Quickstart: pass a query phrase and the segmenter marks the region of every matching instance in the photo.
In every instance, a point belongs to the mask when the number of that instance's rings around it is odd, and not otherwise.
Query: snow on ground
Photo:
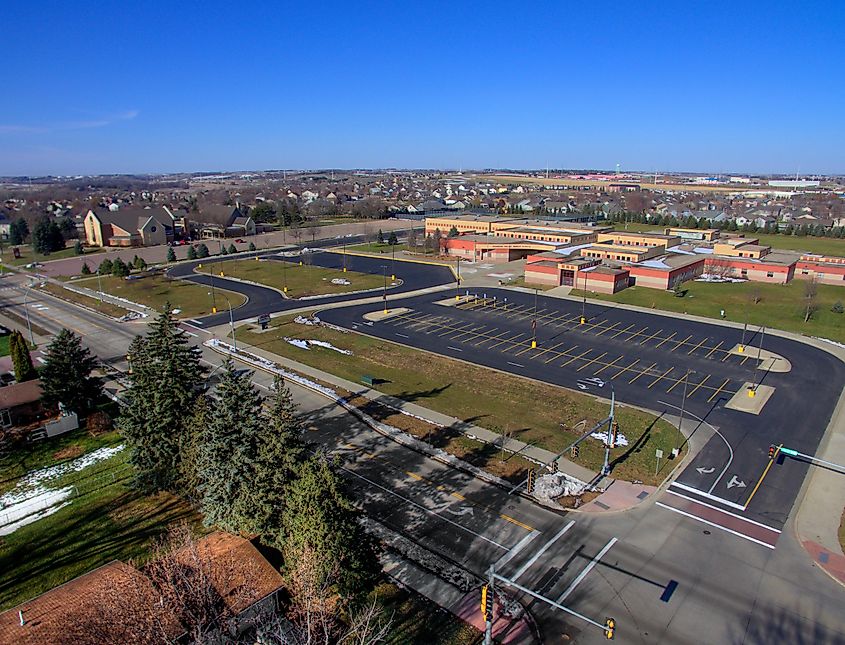
[[[739,283],[746,282],[746,280],[742,279],[723,276],[719,276],[705,273],[699,277],[694,280],[699,282],[722,283]]]
[[[629,442],[623,433],[617,433],[615,439],[615,446],[628,446]],[[590,435],[592,438],[600,440],[603,443],[607,443],[607,432],[595,432]]]
[[[294,346],[302,349],[309,350],[310,348],[307,341],[285,337],[284,340],[288,343]]]
[[[70,486],[52,490],[47,484],[67,474],[80,471],[96,463],[110,458],[123,450],[124,443],[117,446],[101,448],[73,460],[31,472],[21,478],[13,489],[0,496],[0,535],[6,535],[23,526],[55,512],[68,503],[64,501],[70,495],[72,490]]]
[[[564,496],[578,495],[584,491],[586,487],[586,483],[568,475],[559,472],[540,476],[536,479],[533,493],[534,497],[541,501],[552,502],[559,497]]]
[[[314,345],[325,348],[333,350],[342,354],[348,355],[352,355],[352,351],[341,349],[327,342],[318,340],[307,340],[306,342],[310,345]]]

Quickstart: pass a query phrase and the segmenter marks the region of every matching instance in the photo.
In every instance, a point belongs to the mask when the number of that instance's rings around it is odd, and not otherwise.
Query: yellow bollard
[[[396,278],[395,275],[391,275],[391,280],[394,281],[395,281]]]
[[[744,345],[739,345],[738,348],[738,352],[743,354],[745,347]]]
[[[531,344],[531,348],[534,349],[537,347],[537,343],[536,340],[532,340]]]
[[[216,307],[212,307],[212,313],[215,314],[217,313],[217,309]]]
[[[753,398],[756,394],[755,389],[751,388],[748,388],[748,397]]]
[[[202,263],[199,263],[197,266],[198,269],[201,269],[202,267]]]
[[[580,316],[580,324],[586,324],[586,318],[582,316],[581,318]]]
[[[286,285],[283,289],[283,292],[287,294],[288,288]]]
[[[219,273],[220,277],[224,277],[224,272],[220,271],[222,272]]]

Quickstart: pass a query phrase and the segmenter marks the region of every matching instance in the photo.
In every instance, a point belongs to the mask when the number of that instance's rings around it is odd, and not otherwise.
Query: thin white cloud
[[[40,134],[57,131],[85,129],[106,127],[114,123],[131,120],[136,118],[140,114],[140,110],[129,110],[123,112],[105,116],[101,118],[81,121],[76,121],[56,122],[48,125],[40,126],[36,126],[21,124],[0,124],[0,134]]]

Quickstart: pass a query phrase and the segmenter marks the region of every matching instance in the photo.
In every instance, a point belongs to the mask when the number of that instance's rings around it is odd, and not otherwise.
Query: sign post
[[[660,449],[656,449],[655,453],[656,459],[656,466],[655,475],[656,477],[659,471],[659,464],[660,460],[663,456],[664,452]]]

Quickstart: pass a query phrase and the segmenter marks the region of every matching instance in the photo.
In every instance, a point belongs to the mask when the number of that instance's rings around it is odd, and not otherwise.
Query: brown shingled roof
[[[7,409],[35,402],[42,398],[43,393],[40,380],[36,379],[24,382],[12,384],[4,387],[0,387],[0,409]]]

